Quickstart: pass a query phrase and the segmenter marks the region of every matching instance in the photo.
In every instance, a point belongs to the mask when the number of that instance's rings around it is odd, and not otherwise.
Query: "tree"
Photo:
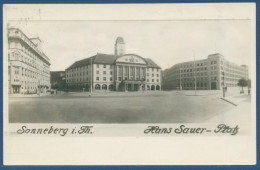
[[[242,87],[242,92],[244,92],[243,87],[246,87],[248,85],[248,81],[243,78],[241,78],[240,80],[239,78],[238,85],[238,86]]]
[[[250,90],[251,86],[251,80],[249,78],[248,83],[248,87]]]

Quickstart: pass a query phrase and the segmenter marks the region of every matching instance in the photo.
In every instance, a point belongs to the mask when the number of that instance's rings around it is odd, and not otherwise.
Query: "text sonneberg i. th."
[[[51,135],[52,134],[56,135],[65,136],[69,133],[73,135],[78,134],[82,135],[83,134],[92,134],[93,132],[92,133],[93,126],[81,126],[79,129],[75,127],[70,129],[71,128],[55,128],[52,126],[51,126],[48,128],[29,128],[26,126],[22,126],[21,128],[17,130],[17,134],[47,134]]]

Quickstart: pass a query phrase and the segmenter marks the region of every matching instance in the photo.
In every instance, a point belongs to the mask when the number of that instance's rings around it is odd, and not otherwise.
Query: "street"
[[[216,120],[214,117],[225,114],[237,107],[220,99],[222,94],[218,91],[209,95],[208,96],[205,92],[196,94],[196,97],[192,91],[185,92],[173,91],[160,91],[156,92],[121,92],[99,93],[93,93],[90,98],[89,93],[64,93],[39,97],[9,97],[9,119],[10,123],[198,123]]]

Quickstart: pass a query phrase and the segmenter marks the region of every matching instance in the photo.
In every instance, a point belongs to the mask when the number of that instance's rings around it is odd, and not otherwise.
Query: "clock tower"
[[[125,46],[124,39],[121,37],[117,37],[115,44],[115,55],[118,56],[126,54],[125,53]]]

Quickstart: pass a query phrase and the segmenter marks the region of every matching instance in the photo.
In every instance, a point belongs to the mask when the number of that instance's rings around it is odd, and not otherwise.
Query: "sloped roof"
[[[91,59],[92,57],[92,64],[108,64],[110,65],[114,64],[114,63],[118,57],[122,57],[120,56],[113,55],[107,54],[98,53],[94,56],[77,61],[74,63],[69,67],[66,69],[70,69],[84,66],[89,65],[91,64]],[[160,68],[154,61],[149,58],[144,58],[147,63],[147,66],[150,67],[156,68]]]
[[[98,64],[113,64],[118,57],[119,56],[113,55],[98,53],[95,57],[93,63]]]
[[[147,62],[147,67],[160,68],[162,68],[156,64],[153,60],[149,58],[145,58],[145,59]]]
[[[83,66],[88,65],[91,63],[91,57],[88,58],[74,62],[71,66],[66,69],[71,69]]]

